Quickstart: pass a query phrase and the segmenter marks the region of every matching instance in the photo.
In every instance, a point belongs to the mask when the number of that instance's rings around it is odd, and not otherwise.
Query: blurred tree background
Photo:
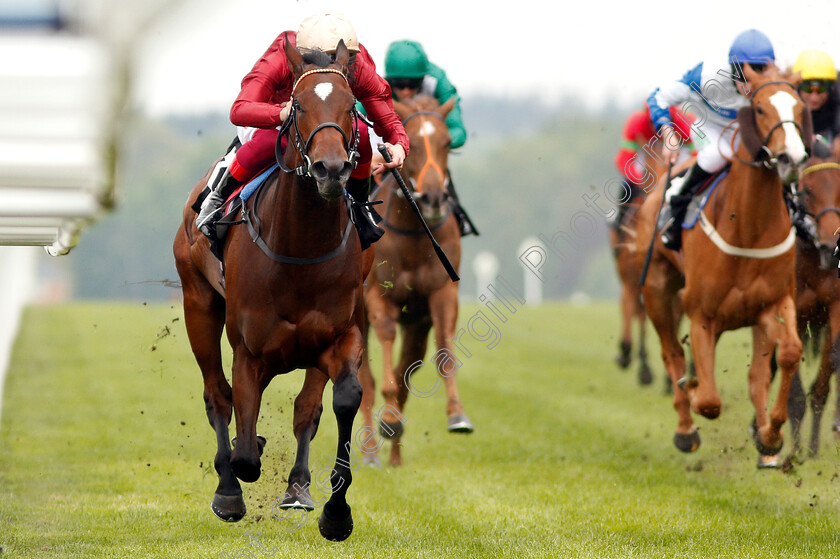
[[[545,275],[544,298],[561,299],[581,291],[594,298],[616,298],[618,291],[602,213],[586,204],[583,195],[597,196],[600,209],[615,207],[605,200],[604,187],[616,174],[612,163],[623,121],[630,109],[609,104],[598,110],[587,109],[580,101],[569,97],[549,106],[536,99],[508,99],[488,96],[462,99],[463,116],[470,136],[466,145],[450,156],[450,165],[460,198],[481,231],[480,237],[466,237],[463,242],[461,295],[475,298],[478,290],[471,263],[479,251],[491,251],[499,259],[499,274],[521,290],[526,270],[518,257],[522,241],[542,234],[549,239],[559,231],[571,236],[575,242],[561,246],[564,258],[550,252],[543,270]],[[138,114],[133,117],[123,148],[119,207],[85,232],[78,247],[60,265],[70,277],[72,297],[90,299],[167,300],[180,294],[170,283],[177,280],[171,248],[188,191],[229,144],[236,132],[224,114],[152,118]],[[588,213],[592,219],[571,219],[582,212]]]

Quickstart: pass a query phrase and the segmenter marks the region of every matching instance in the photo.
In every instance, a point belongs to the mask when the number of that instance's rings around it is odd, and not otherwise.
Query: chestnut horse
[[[455,377],[456,369],[452,341],[455,337],[458,312],[458,284],[452,281],[436,255],[432,245],[393,176],[388,175],[381,184],[383,226],[387,233],[377,242],[375,263],[366,284],[365,297],[368,323],[374,330],[383,350],[383,371],[382,392],[385,402],[377,416],[381,435],[392,440],[390,464],[401,465],[400,441],[403,431],[403,411],[409,392],[419,393],[411,385],[411,376],[419,367],[426,352],[429,332],[433,327],[438,350],[433,361],[446,386],[448,427],[451,432],[471,432],[474,428],[462,408]],[[413,187],[415,200],[431,231],[457,271],[460,263],[461,244],[459,230],[447,189],[447,160],[451,141],[445,119],[454,104],[454,98],[439,106],[433,98],[420,96],[410,105],[394,102],[395,109],[402,119],[411,143],[411,151],[404,164],[402,174]],[[368,432],[373,432],[374,381],[366,358],[358,375],[364,387],[362,410]],[[394,368],[393,356],[398,324],[400,328],[402,342],[399,364]],[[366,447],[365,462],[377,464],[376,452],[381,442]]]
[[[621,324],[621,336],[619,342],[619,353],[615,360],[621,369],[627,369],[632,362],[633,342],[633,326],[635,321],[638,332],[637,342],[638,348],[637,352],[639,363],[638,380],[641,385],[648,385],[654,380],[647,360],[646,337],[646,317],[639,280],[641,269],[636,256],[636,235],[635,228],[638,210],[645,197],[643,193],[627,203],[627,209],[617,230],[610,228],[609,239],[621,288],[620,300]]]
[[[642,291],[639,281],[642,267],[637,256],[636,235],[636,228],[638,221],[638,211],[648,194],[642,187],[647,185],[639,185],[640,193],[629,202],[621,222],[617,229],[609,228],[609,239],[621,288],[620,300],[621,324],[621,336],[619,342],[619,353],[616,358],[616,363],[624,370],[632,363],[633,338],[633,324],[635,320],[638,333],[637,341],[638,347],[637,353],[639,361],[638,380],[641,385],[647,385],[653,383],[653,376],[649,365],[646,343],[647,318],[642,297]],[[667,168],[662,160],[646,156],[645,163],[646,170],[655,177],[663,177]],[[658,139],[649,149],[659,151],[662,142]],[[666,376],[665,393],[671,393],[670,378]]]
[[[751,87],[750,105],[739,112],[741,142],[729,172],[718,186],[710,203],[700,212],[700,225],[683,232],[683,248],[681,254],[665,248],[656,234],[654,250],[643,291],[646,308],[661,341],[663,362],[675,386],[673,403],[679,419],[673,442],[681,452],[697,450],[701,440],[690,411],[714,420],[721,412],[721,402],[714,378],[715,348],[721,333],[750,325],[753,336],[753,356],[749,371],[749,392],[756,414],[755,444],[761,456],[777,455],[783,443],[782,427],[787,419],[787,402],[792,378],[803,351],[796,327],[794,232],[783,195],[783,186],[796,180],[807,153],[802,138],[810,138],[810,116],[791,83],[782,81],[775,66],[760,75],[747,66],[743,69]],[[663,190],[664,179],[642,206],[638,230],[638,254],[642,259],[655,233],[655,221]],[[697,377],[685,378],[686,362],[677,331],[682,313],[689,317],[692,355]],[[767,403],[771,376],[770,361],[777,344],[781,378],[778,395],[768,416]]]
[[[808,393],[810,406],[813,414],[809,450],[812,455],[818,455],[820,435],[820,424],[830,388],[830,380],[835,371],[840,370],[840,281],[837,277],[837,262],[832,254],[836,244],[836,232],[840,225],[840,165],[836,156],[815,157],[808,160],[808,166],[801,172],[799,185],[807,211],[815,216],[818,238],[815,245],[798,240],[796,265],[797,291],[796,303],[798,318],[799,336],[818,347],[822,340],[820,364],[818,374]],[[799,447],[799,425],[804,414],[804,395],[798,373],[792,388],[792,400],[798,396],[799,402],[791,402],[791,423],[795,450]],[[832,428],[836,432],[840,431],[840,398]]]
[[[288,116],[289,147],[279,163],[284,172],[274,174],[242,207],[248,226],[231,226],[224,244],[224,272],[194,224],[196,214],[191,208],[207,178],[191,190],[174,244],[176,263],[183,289],[185,321],[191,347],[204,378],[204,395],[208,419],[216,434],[217,450],[214,463],[220,479],[211,508],[224,521],[238,521],[246,513],[239,480],[252,483],[260,477],[263,439],[255,432],[262,394],[274,376],[305,367],[305,380],[294,405],[294,433],[298,444],[296,460],[288,477],[288,488],[280,507],[313,510],[314,504],[308,490],[310,475],[308,463],[309,443],[316,433],[322,410],[322,394],[328,380],[333,382],[333,408],[338,424],[337,454],[331,476],[332,492],[319,519],[320,532],[326,539],[341,540],[348,538],[354,525],[345,494],[352,480],[349,464],[352,425],[363,395],[356,375],[361,359],[364,322],[363,282],[373,258],[369,251],[363,255],[355,229],[351,226],[343,194],[359,134],[353,117],[354,97],[348,83],[349,52],[340,41],[334,62],[320,52],[304,56],[287,42],[284,51],[295,78],[292,113]],[[224,376],[220,343],[223,327],[233,351],[232,387]],[[233,413],[236,417],[236,442],[232,450],[227,429]]]

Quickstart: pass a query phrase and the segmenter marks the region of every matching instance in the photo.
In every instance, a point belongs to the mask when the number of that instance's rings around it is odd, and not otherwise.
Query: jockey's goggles
[[[828,91],[830,87],[830,83],[826,81],[822,80],[808,80],[801,83],[798,89],[800,93],[824,93]]]
[[[422,78],[388,78],[387,80],[392,89],[408,89],[419,90],[421,86],[422,82]]]

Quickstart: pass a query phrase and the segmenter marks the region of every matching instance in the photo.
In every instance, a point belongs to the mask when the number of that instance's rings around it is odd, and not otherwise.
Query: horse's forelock
[[[305,64],[318,68],[327,68],[335,64],[334,56],[319,49],[299,49],[302,55]],[[350,53],[350,57],[348,65],[348,80],[351,85],[354,83],[354,66],[356,59],[356,53]]]

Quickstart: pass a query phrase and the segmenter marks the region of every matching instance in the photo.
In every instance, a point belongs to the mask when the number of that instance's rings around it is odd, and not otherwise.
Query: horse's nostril
[[[310,173],[312,177],[319,181],[325,180],[328,174],[326,166],[322,161],[317,161],[310,166]]]
[[[786,165],[791,163],[791,159],[789,155],[787,153],[783,153],[779,155],[777,159],[779,163],[784,164]]]

